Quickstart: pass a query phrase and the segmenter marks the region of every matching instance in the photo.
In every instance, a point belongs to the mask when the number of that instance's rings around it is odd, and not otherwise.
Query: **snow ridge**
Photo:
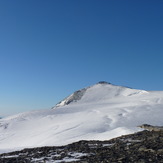
[[[100,100],[105,97],[109,99],[109,98],[113,98],[113,97],[122,95],[127,96],[131,96],[136,94],[143,93],[147,92],[147,91],[131,89],[131,88],[121,86],[117,86],[110,83],[103,81],[101,81],[96,84],[89,87],[84,88],[80,90],[76,91],[72,94],[61,101],[53,107],[51,108],[54,109],[58,107],[64,106],[75,103],[79,101],[83,98],[88,102],[89,101],[91,102],[93,99],[90,98],[95,98],[95,96],[98,96],[99,100]]]

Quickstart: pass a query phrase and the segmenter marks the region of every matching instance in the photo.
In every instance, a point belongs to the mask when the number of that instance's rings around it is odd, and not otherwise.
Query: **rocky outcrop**
[[[82,163],[163,163],[163,131],[149,131],[145,130],[134,134],[122,136],[111,140],[105,141],[81,141],[64,146],[58,147],[44,147],[29,149],[24,149],[24,150],[0,155],[0,163],[29,163],[36,162],[34,163],[56,162],[54,163],[60,162],[65,163],[63,162]]]
[[[71,95],[67,97],[63,100],[61,101],[52,108],[53,109],[60,106],[64,106],[69,104],[73,102],[79,101],[82,97],[86,91],[88,89],[85,88],[77,91],[76,91]]]
[[[100,81],[96,84],[111,84],[111,83],[104,81]]]
[[[145,124],[138,126],[138,127],[151,131],[163,131],[163,127],[161,126],[154,126],[146,124]]]

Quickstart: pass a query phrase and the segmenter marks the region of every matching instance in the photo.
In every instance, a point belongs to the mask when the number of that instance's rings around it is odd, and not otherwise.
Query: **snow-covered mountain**
[[[60,102],[50,110],[32,111],[33,112],[22,113],[12,116],[6,118],[0,119],[0,151],[3,152],[21,148],[42,146],[63,145],[80,140],[107,140],[119,136],[135,132],[141,130],[137,126],[145,123],[153,125],[163,125],[163,91],[150,91],[138,90],[120,86],[116,86],[105,82],[100,82],[94,85],[75,92]]]

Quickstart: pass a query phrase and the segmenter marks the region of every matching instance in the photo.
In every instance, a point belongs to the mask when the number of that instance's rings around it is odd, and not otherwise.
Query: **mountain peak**
[[[56,104],[56,106],[52,107],[52,109],[60,106],[64,106],[70,104],[70,103],[79,101],[83,96],[88,89],[92,87],[93,87],[93,86],[89,86],[89,87],[78,90],[74,92],[74,93],[67,97],[63,100]],[[111,83],[104,81],[99,81],[98,83],[94,85],[94,86],[100,84],[101,85],[111,85]]]
[[[96,84],[111,84],[111,83],[104,81],[100,81]]]
[[[145,91],[133,89],[126,87],[121,86],[117,86],[105,81],[101,81],[96,84],[82,89],[76,91],[69,96],[64,99],[55,105],[52,109],[57,107],[64,106],[74,103],[78,102],[87,103],[91,103],[97,101],[95,102],[107,101],[114,98],[114,99],[120,97],[125,98],[126,96],[130,96],[140,94],[141,94]]]

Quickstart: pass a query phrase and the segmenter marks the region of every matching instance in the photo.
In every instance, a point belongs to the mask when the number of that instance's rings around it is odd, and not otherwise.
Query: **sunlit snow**
[[[148,91],[132,89],[124,87],[111,85],[106,83],[100,83],[84,89],[79,99],[75,98],[75,101],[71,97],[71,102],[67,104],[63,101],[51,110],[42,110],[19,114],[5,118],[0,119],[0,153],[28,147],[63,145],[80,140],[107,140],[119,136],[135,132],[141,130],[137,126],[145,123],[153,125],[163,125],[163,91]]]

